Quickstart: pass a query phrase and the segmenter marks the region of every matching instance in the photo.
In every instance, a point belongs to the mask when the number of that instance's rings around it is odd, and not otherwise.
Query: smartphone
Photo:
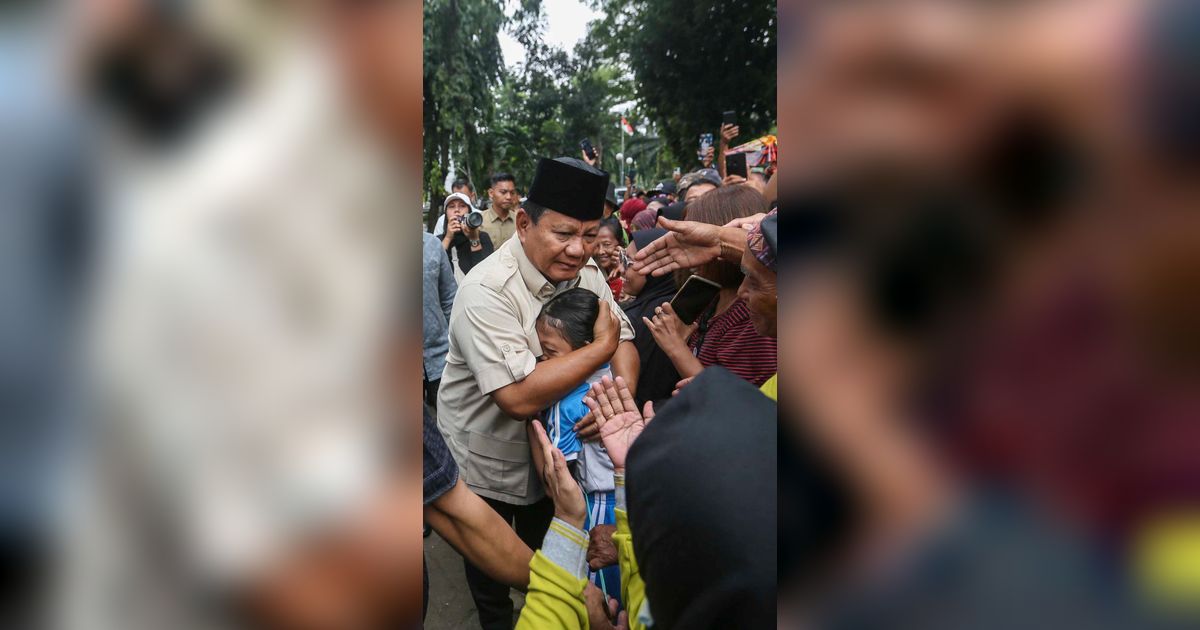
[[[725,111],[722,116],[723,116],[722,120],[723,124],[732,125],[737,125],[737,117],[735,111]]]
[[[596,160],[597,157],[596,152],[589,138],[585,138],[580,141],[580,147],[590,160]]]
[[[713,133],[706,133],[700,135],[698,156],[702,159],[707,151],[707,149],[713,147]]]
[[[744,178],[748,178],[747,153],[740,153],[727,154],[725,157],[725,171],[726,175],[738,175]]]
[[[721,287],[717,283],[693,274],[684,284],[673,297],[670,303],[676,314],[685,325],[691,325],[717,297]]]

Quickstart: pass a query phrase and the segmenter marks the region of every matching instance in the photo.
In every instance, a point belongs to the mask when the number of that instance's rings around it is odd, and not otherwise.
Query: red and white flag
[[[634,135],[635,131],[632,125],[628,121],[624,116],[620,119],[621,127],[625,133],[631,136]]]

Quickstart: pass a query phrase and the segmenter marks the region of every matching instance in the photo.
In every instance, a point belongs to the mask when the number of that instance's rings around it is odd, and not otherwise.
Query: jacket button
[[[503,345],[502,350],[505,352],[511,352],[511,346],[507,344]]]

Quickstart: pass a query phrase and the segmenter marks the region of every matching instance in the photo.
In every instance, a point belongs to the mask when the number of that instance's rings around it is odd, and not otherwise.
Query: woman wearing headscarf
[[[635,215],[630,225],[630,231],[633,233],[654,227],[657,220],[657,209],[646,208]]]
[[[642,365],[637,386],[637,401],[640,408],[647,401],[657,401],[669,398],[680,376],[670,359],[657,343],[643,319],[653,317],[655,308],[670,301],[677,289],[672,275],[655,277],[643,275],[628,268],[625,275],[624,292],[633,298],[621,305],[635,331],[634,343]],[[633,259],[637,252],[667,234],[666,230],[658,228],[635,231],[627,251],[629,259]]]
[[[628,231],[635,216],[640,212],[646,209],[646,205],[644,201],[637,197],[631,197],[622,204],[619,210],[620,219],[623,226]]]
[[[705,368],[718,365],[759,387],[777,373],[777,340],[756,330],[754,316],[747,303],[738,293],[745,277],[739,265],[723,260],[711,260],[680,274],[679,283],[693,273],[714,282],[721,287],[717,297],[692,325],[684,325],[670,304],[659,304],[645,321],[658,344],[671,359],[680,375],[686,378],[694,377]],[[714,226],[724,226],[743,219],[747,220],[767,211],[765,199],[753,188],[738,185],[721,188],[691,202],[687,209],[689,220]]]

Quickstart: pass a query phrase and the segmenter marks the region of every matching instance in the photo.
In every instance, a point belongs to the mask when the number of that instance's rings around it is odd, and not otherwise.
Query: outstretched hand
[[[627,453],[654,415],[653,404],[648,401],[644,408],[644,413],[639,413],[633,398],[623,378],[618,376],[615,382],[605,375],[600,382],[593,385],[589,396],[584,398],[584,402],[592,412],[599,429],[600,438],[614,466],[615,472],[624,473]]]
[[[541,422],[531,422],[538,444],[533,448],[540,448],[542,455],[542,468],[540,472],[547,495],[553,500],[555,507],[555,516],[578,528],[582,528],[586,517],[586,503],[580,487],[571,475],[562,452],[552,445]]]
[[[644,275],[662,276],[679,269],[693,268],[717,259],[720,254],[720,227],[704,223],[688,221],[675,221],[660,216],[658,226],[668,230],[668,234],[654,241],[637,252],[632,267],[635,271]]]

